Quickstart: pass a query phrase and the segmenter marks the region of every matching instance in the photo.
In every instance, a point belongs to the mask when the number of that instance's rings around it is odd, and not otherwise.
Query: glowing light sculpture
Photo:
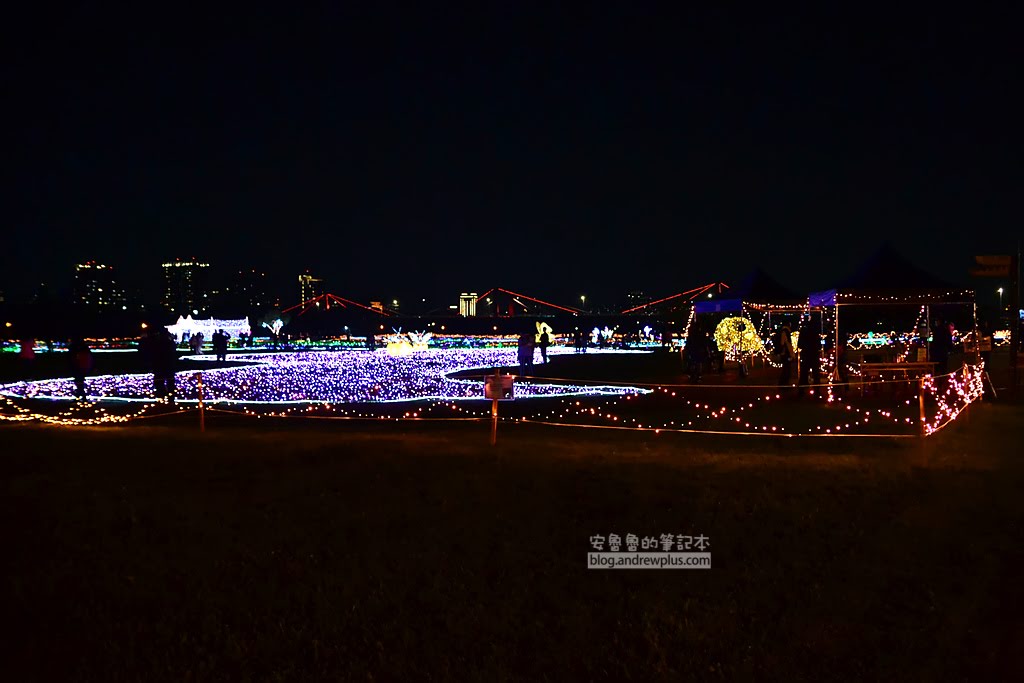
[[[718,324],[714,333],[714,339],[719,350],[724,350],[730,360],[738,358],[740,354],[747,355],[761,352],[763,348],[763,343],[754,326],[749,319],[742,317],[727,317]]]
[[[270,324],[263,322],[262,326],[270,330],[275,337],[279,335],[280,332],[284,325],[283,321],[279,317]]]
[[[196,320],[189,315],[185,317],[179,317],[175,324],[166,326],[166,328],[176,339],[180,343],[186,332],[190,337],[201,332],[206,339],[211,339],[214,333],[221,330],[233,337],[237,337],[243,334],[249,335],[251,331],[248,319],[233,320],[203,319]]]

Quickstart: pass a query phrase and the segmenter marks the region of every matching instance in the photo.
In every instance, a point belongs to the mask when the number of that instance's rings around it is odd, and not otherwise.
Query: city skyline
[[[306,269],[295,279],[273,271],[268,273],[255,268],[236,270],[223,268],[192,257],[176,257],[159,264],[160,274],[151,273],[148,282],[125,282],[113,275],[114,265],[91,260],[75,264],[62,288],[43,281],[20,298],[7,297],[10,304],[29,304],[39,301],[71,303],[102,311],[112,307],[97,301],[90,302],[84,292],[95,299],[98,281],[116,300],[116,308],[138,310],[140,306],[184,314],[204,315],[211,312],[258,313],[290,307],[328,293],[348,296],[354,292],[340,288],[333,288],[331,283]],[[378,304],[398,312],[403,304],[408,315],[475,314],[477,304],[468,304],[466,288],[423,297],[423,290],[398,291],[394,288],[376,287],[370,290],[355,289],[355,298],[371,306]],[[552,292],[549,281],[537,281],[526,287],[530,293],[559,306],[605,313],[625,312],[659,299],[679,296],[682,291],[653,292],[635,287],[626,287],[597,297],[585,294],[560,300]],[[970,270],[965,263],[961,273],[928,273],[954,285],[976,290],[979,307],[992,307],[989,299],[997,296],[1001,307],[1006,281],[962,276]],[[202,269],[196,283],[168,279],[170,275],[198,268]],[[744,275],[750,278],[760,273],[774,279],[776,274],[761,266],[757,266]],[[883,242],[859,266],[871,261],[872,256],[892,249],[890,242]],[[723,284],[734,286],[744,278],[735,278]],[[912,254],[900,255],[917,267]],[[489,288],[473,287],[473,297]],[[812,292],[792,288],[802,298]],[[701,286],[705,283],[687,282],[680,286]],[[291,284],[273,287],[271,281]],[[718,292],[719,298],[727,298],[728,292]]]
[[[253,9],[237,15],[171,16],[142,25],[113,9],[73,6],[56,15],[20,7],[12,48],[21,59],[7,71],[12,102],[11,182],[6,184],[9,240],[0,257],[0,288],[9,300],[24,300],[40,282],[68,283],[68,264],[90,259],[116,265],[123,280],[150,288],[151,267],[173,254],[192,253],[228,272],[254,268],[267,273],[269,288],[283,293],[306,268],[351,297],[366,298],[411,291],[436,300],[468,288],[539,289],[560,302],[609,300],[632,288],[664,296],[701,282],[737,280],[759,264],[798,291],[826,288],[834,274],[849,272],[884,239],[943,277],[966,283],[972,255],[1016,250],[1020,234],[1014,179],[1019,171],[1012,22],[981,15],[887,14],[885,22],[833,7],[786,19],[772,12],[668,14],[630,7],[599,13],[551,7],[540,18],[525,8],[479,7],[455,17],[411,8],[396,13],[326,8]]]

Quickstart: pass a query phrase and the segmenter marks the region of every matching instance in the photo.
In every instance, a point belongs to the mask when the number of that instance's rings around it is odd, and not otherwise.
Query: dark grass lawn
[[[498,448],[488,448],[486,424],[369,424],[245,419],[212,415],[206,435],[196,434],[193,415],[172,416],[164,426],[82,429],[7,426],[0,429],[0,517],[3,527],[3,680],[254,680],[1009,680],[1021,671],[1022,623],[1022,412],[1017,406],[987,404],[928,442],[926,462],[918,446],[884,441],[705,438],[503,424]],[[608,533],[703,533],[711,538],[712,570],[593,571],[584,567],[589,535]]]

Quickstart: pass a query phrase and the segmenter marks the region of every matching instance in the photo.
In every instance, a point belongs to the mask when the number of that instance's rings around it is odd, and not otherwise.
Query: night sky
[[[296,275],[306,268],[329,279],[329,290],[354,298],[426,296],[454,304],[459,291],[501,286],[566,302],[613,300],[632,288],[663,296],[713,280],[738,279],[759,264],[787,284],[805,291],[830,285],[886,240],[947,279],[964,281],[974,253],[1010,253],[1020,237],[1021,130],[1019,16],[956,14],[823,10],[817,15],[662,13],[627,7],[560,8],[509,2],[455,10],[434,2],[413,10],[390,5],[355,11],[283,2],[273,11],[142,3],[129,12],[87,5],[6,16],[2,66],[5,96],[4,244],[0,285],[10,299],[28,295],[39,280],[66,288],[75,262],[94,258],[114,265],[127,285],[155,291],[164,260],[194,255],[225,271],[254,267],[265,270],[290,304]]]

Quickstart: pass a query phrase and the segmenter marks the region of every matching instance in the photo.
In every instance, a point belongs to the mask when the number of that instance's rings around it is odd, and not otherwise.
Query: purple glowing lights
[[[209,403],[253,404],[391,402],[401,401],[483,399],[483,383],[478,379],[458,379],[448,376],[461,371],[493,367],[518,367],[516,349],[451,349],[427,351],[395,356],[383,351],[300,352],[285,354],[233,355],[228,360],[246,362],[244,366],[215,369],[201,369],[177,373],[177,401],[192,402],[198,399],[196,373],[202,371],[204,400]],[[90,399],[141,402],[154,402],[151,374],[91,376],[86,383]],[[524,381],[517,383],[516,398],[555,397],[578,395],[617,395],[647,393],[644,389],[622,386],[590,386]],[[74,381],[66,378],[0,386],[0,395],[16,398],[71,400],[74,396]]]

